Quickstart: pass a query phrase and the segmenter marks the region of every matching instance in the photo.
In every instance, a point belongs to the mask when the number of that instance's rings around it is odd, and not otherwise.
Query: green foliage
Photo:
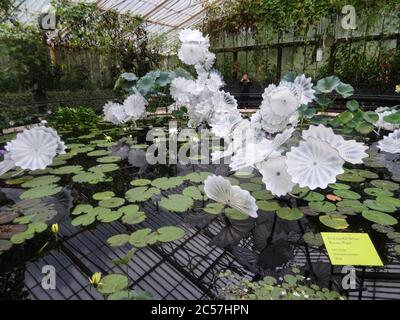
[[[48,117],[48,121],[50,125],[58,130],[65,131],[84,131],[96,126],[99,121],[99,118],[91,108],[83,107],[73,108],[67,107],[57,109],[51,116]]]
[[[224,278],[227,283],[218,294],[222,299],[229,300],[346,300],[338,292],[323,288],[305,279],[305,277],[300,274],[300,270],[297,268],[292,268],[291,272],[283,276],[283,280],[278,280],[274,277],[268,275],[259,281],[252,282],[246,278],[239,278],[230,271],[220,274],[220,278]]]

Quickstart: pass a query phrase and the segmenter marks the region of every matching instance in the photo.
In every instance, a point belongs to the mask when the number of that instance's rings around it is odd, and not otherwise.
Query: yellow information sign
[[[335,233],[323,232],[321,234],[332,265],[368,266],[384,266],[368,234],[364,233],[343,233],[339,232]]]

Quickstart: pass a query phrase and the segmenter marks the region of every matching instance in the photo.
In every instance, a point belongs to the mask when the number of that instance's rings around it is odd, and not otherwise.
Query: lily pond
[[[102,123],[79,137],[70,132],[59,132],[67,146],[67,153],[56,157],[46,170],[20,171],[16,168],[0,177],[0,296],[5,299],[180,299],[279,298],[283,289],[296,288],[307,298],[334,299],[355,298],[362,294],[365,299],[381,294],[383,298],[400,298],[400,287],[376,294],[376,281],[384,282],[399,270],[400,248],[400,230],[398,226],[400,169],[398,156],[378,152],[372,140],[363,165],[346,165],[344,173],[337,176],[337,181],[324,190],[294,187],[290,196],[275,197],[264,187],[260,174],[245,171],[231,172],[228,165],[203,165],[195,157],[187,164],[151,165],[146,162],[146,135],[150,127],[134,128],[118,128]],[[331,266],[321,235],[323,231],[357,232],[368,233],[384,265],[376,268],[357,268],[357,275],[363,275],[364,292],[353,290],[342,292],[342,268]],[[258,217],[254,218],[208,199],[204,191],[204,180],[212,174],[228,177],[230,183],[250,192],[257,202]],[[249,281],[253,281],[251,295],[246,294]],[[56,276],[54,289],[51,277],[53,270]]]

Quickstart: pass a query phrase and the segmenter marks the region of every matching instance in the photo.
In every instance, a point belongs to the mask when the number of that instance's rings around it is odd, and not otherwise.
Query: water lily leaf
[[[183,195],[176,194],[172,194],[167,198],[162,198],[159,203],[159,206],[168,211],[175,212],[185,212],[191,208],[193,207],[194,203],[193,199],[190,197]]]
[[[105,164],[102,164],[94,166],[88,169],[90,171],[94,173],[102,173],[113,172],[119,170],[120,168],[117,164],[113,163],[109,163]]]
[[[50,175],[46,175],[48,176],[42,176],[34,178],[22,184],[22,187],[27,188],[32,188],[50,185],[57,183],[61,178],[56,176]]]
[[[189,180],[194,183],[200,183],[204,182],[207,178],[207,177],[213,173],[210,172],[195,172],[187,174],[184,178],[186,179],[184,180]]]
[[[95,200],[105,200],[113,198],[115,195],[115,193],[111,191],[103,191],[105,192],[101,192],[93,194],[92,198]]]
[[[0,225],[12,222],[13,220],[19,216],[19,214],[15,212],[10,212],[4,211],[6,212],[0,212]]]
[[[73,174],[77,174],[83,171],[83,167],[79,165],[71,165],[69,166],[65,166],[54,169],[52,171],[53,174],[62,175]]]
[[[91,213],[93,209],[93,207],[91,205],[87,204],[80,204],[75,207],[76,208],[72,211],[72,215],[79,215],[83,213]]]
[[[399,189],[399,184],[397,183],[385,180],[372,180],[370,183],[374,186],[378,188],[380,188],[385,189],[391,191],[395,191]]]
[[[262,185],[250,182],[246,182],[248,183],[241,183],[240,186],[241,188],[250,192],[251,192],[263,189],[262,188]]]
[[[47,224],[40,222],[36,222],[31,224],[30,223],[30,227],[32,227],[36,233],[40,233],[46,230],[48,226],[47,225]]]
[[[355,212],[361,212],[366,209],[366,206],[359,201],[357,200],[344,200],[337,203],[337,205],[338,208],[350,208]]]
[[[281,207],[278,202],[274,201],[272,201],[260,200],[256,202],[258,208],[263,211],[267,212],[276,211],[281,208]]]
[[[345,173],[338,175],[337,178],[338,180],[348,182],[364,182],[365,180],[365,178],[359,174],[350,172],[345,172]]]
[[[151,180],[145,179],[136,179],[134,180],[133,180],[129,183],[133,186],[146,186],[150,184],[151,184]]]
[[[117,197],[112,197],[114,198],[109,198],[102,200],[99,202],[99,206],[107,208],[116,208],[121,206],[125,203],[125,199]]]
[[[34,236],[34,232],[27,232],[28,230],[27,231],[18,233],[13,235],[10,240],[11,243],[16,244],[21,244],[28,240],[32,239]]]
[[[122,215],[123,214],[117,211],[111,211],[107,213],[98,214],[97,216],[97,220],[102,222],[105,223],[110,223],[115,221],[121,218]]]
[[[384,233],[385,234],[389,233],[394,232],[394,228],[390,226],[387,226],[379,224],[373,223],[375,224],[371,225],[371,228],[380,233]]]
[[[146,219],[146,216],[144,212],[139,211],[137,212],[126,213],[122,218],[122,222],[126,224],[132,225],[141,223],[142,222]]]
[[[224,204],[218,203],[208,203],[204,209],[204,211],[210,214],[215,214],[213,215],[221,214],[224,208]]]
[[[25,232],[27,230],[27,226],[23,225],[0,225],[0,239],[7,239],[5,240],[12,238],[14,235]]]
[[[309,193],[304,199],[307,201],[323,201],[325,199],[324,195],[321,194],[313,191]]]
[[[249,216],[243,213],[238,211],[238,210],[231,208],[226,208],[224,212],[227,217],[231,220],[245,220],[249,219]]]
[[[91,213],[86,213],[88,214],[84,214],[80,215],[72,220],[71,223],[74,226],[87,226],[95,222],[96,218],[96,215]]]
[[[351,100],[346,102],[346,106],[349,111],[354,112],[358,110],[359,108],[359,104],[357,100]]]
[[[363,203],[369,208],[373,210],[385,212],[390,213],[394,212],[397,210],[396,207],[393,206],[381,200],[383,198],[380,198],[380,200],[371,200],[369,199],[364,201]]]
[[[277,215],[282,219],[292,221],[301,219],[304,215],[302,211],[297,208],[293,208],[283,207],[284,208],[279,208],[277,211]]]
[[[320,233],[319,233],[308,232],[303,235],[303,240],[309,245],[318,247],[323,245],[324,243],[322,237]]]
[[[356,171],[359,175],[365,178],[370,179],[377,179],[379,176],[374,172],[367,170],[359,170],[357,171]]]
[[[158,241],[163,242],[167,242],[174,241],[180,239],[185,236],[185,231],[181,228],[173,226],[167,226],[165,227],[160,228],[157,230],[158,236]]]
[[[60,192],[61,192],[62,188],[56,185],[47,185],[45,186],[44,186],[32,188],[22,193],[20,196],[21,199],[33,199],[45,197],[54,195]]]
[[[320,201],[322,202],[309,202],[309,207],[320,212],[327,213],[332,212],[336,210],[336,206],[333,203],[325,201]]]
[[[252,196],[257,200],[270,200],[274,199],[274,197],[270,191],[266,190],[257,190],[253,192],[252,191]]]
[[[398,223],[397,219],[396,219],[390,215],[382,212],[371,210],[365,210],[362,212],[362,216],[366,219],[375,223],[377,223],[381,225],[388,226],[394,225]]]
[[[97,184],[97,183],[105,181],[105,177],[103,173],[99,172],[83,172],[73,176],[72,180],[77,183],[82,183]]]
[[[390,206],[396,207],[396,208],[400,207],[400,199],[391,197],[383,196],[378,196],[376,200],[379,203],[385,203]]]
[[[152,181],[151,184],[153,186],[157,188],[162,190],[166,190],[177,187],[183,183],[183,178],[179,177],[172,177],[170,178],[164,177],[160,178],[158,178]]]
[[[236,178],[243,179],[250,179],[254,177],[254,174],[250,172],[244,171],[236,171],[234,175]]]
[[[363,190],[365,193],[375,197],[389,197],[393,196],[393,193],[390,191],[385,189],[375,188],[367,188]]]
[[[127,191],[125,194],[126,199],[130,202],[141,202],[149,200],[152,196],[157,195],[161,193],[159,189],[151,187],[150,188],[146,187],[137,187]]]
[[[386,122],[393,124],[400,124],[400,111],[399,111],[395,113],[393,113],[384,117],[383,120]]]
[[[129,283],[128,277],[124,275],[120,274],[112,274],[104,277],[101,282],[97,289],[100,293],[105,294],[110,294],[121,291],[127,288]]]
[[[190,197],[194,200],[203,200],[203,196],[202,192],[198,188],[194,186],[192,186],[185,188],[183,191],[183,195]]]
[[[147,246],[148,244],[148,238],[151,233],[152,233],[151,229],[147,228],[143,229],[141,229],[134,232],[130,235],[129,242],[132,245],[138,248],[142,248]]]
[[[357,200],[361,198],[361,196],[357,193],[353,191],[349,190],[334,190],[334,194],[342,198],[352,200]]]
[[[112,260],[112,262],[116,265],[125,265],[129,263],[129,262],[133,257],[136,252],[137,252],[137,248],[133,248],[129,250],[123,258],[119,259]]]
[[[96,161],[100,163],[112,163],[121,161],[121,157],[117,156],[104,156],[106,157],[97,158]]]
[[[25,176],[16,178],[13,179],[9,179],[5,181],[6,184],[11,185],[18,185],[24,183],[33,179],[33,177],[31,176]]]
[[[337,230],[344,229],[345,229],[350,225],[346,222],[348,221],[344,218],[332,215],[324,215],[319,217],[320,222],[324,224],[326,226]]]
[[[87,156],[91,157],[95,157],[108,156],[111,152],[107,150],[97,150],[87,153]]]
[[[118,234],[107,239],[107,243],[112,247],[117,247],[122,246],[128,243],[130,238],[130,236],[126,234]]]

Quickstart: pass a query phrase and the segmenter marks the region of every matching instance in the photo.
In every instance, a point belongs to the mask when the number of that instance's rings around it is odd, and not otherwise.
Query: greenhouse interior
[[[0,300],[153,300],[217,301],[286,300],[400,300],[400,1],[394,0],[8,0],[0,0]],[[203,314],[227,313],[230,309],[202,309]]]

